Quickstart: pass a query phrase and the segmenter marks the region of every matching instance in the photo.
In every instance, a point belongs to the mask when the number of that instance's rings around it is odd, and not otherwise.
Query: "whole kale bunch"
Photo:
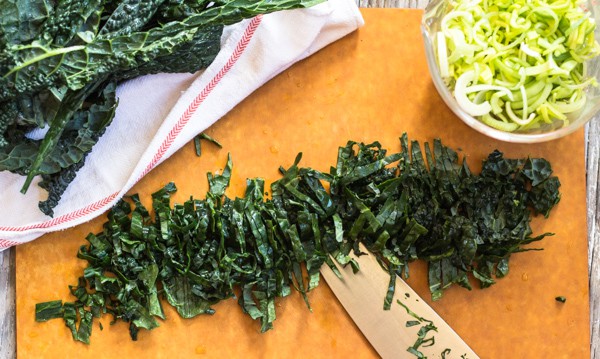
[[[223,27],[253,16],[280,10],[312,6],[324,0],[265,0],[259,1],[237,0],[208,1],[200,0],[5,0],[0,3],[0,171],[9,171],[27,176],[22,192],[26,192],[35,176],[42,175],[40,186],[48,191],[49,197],[38,206],[44,213],[51,216],[62,194],[84,163],[85,158],[112,120],[117,104],[116,85],[121,81],[143,75],[164,72],[194,72],[207,67],[219,51]],[[48,129],[43,138],[38,141],[27,135],[35,128]]]

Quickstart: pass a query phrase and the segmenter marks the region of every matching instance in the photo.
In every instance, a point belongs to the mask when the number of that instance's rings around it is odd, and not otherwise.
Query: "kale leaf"
[[[48,191],[48,199],[38,205],[46,215],[53,215],[53,209],[79,169],[84,165],[84,160],[111,121],[115,111],[106,111],[105,93],[116,83],[142,75],[164,72],[194,72],[210,66],[220,49],[220,39],[223,27],[260,14],[314,5],[325,0],[284,0],[252,1],[232,0],[212,2],[153,0],[90,1],[7,0],[0,4],[0,171],[9,171],[27,176],[21,192],[26,192],[35,176],[42,175],[41,187]],[[87,132],[78,130],[78,136],[69,130],[82,124],[81,117],[102,117],[102,126],[91,126]],[[35,128],[48,128],[42,140],[32,140],[26,135]],[[66,148],[71,151],[60,160],[55,155]]]

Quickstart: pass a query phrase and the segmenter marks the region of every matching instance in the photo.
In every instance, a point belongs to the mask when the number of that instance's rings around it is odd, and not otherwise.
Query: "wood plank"
[[[587,139],[586,156],[587,180],[587,213],[588,231],[589,251],[588,258],[590,285],[590,306],[591,352],[591,358],[595,359],[600,358],[600,233],[599,192],[598,192],[600,177],[600,121],[597,117],[586,125],[586,135]]]
[[[12,359],[16,357],[15,299],[15,248],[0,252],[0,358],[7,359]]]

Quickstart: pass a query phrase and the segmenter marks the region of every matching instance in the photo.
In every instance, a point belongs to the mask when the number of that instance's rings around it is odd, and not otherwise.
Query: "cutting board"
[[[398,137],[405,131],[413,140],[428,141],[439,138],[465,155],[474,170],[478,170],[481,160],[495,148],[512,157],[543,156],[550,160],[562,183],[562,200],[548,220],[536,219],[533,224],[535,233],[550,231],[557,234],[540,243],[544,250],[516,254],[511,258],[509,275],[487,290],[450,288],[441,300],[431,304],[482,358],[589,358],[589,326],[586,206],[583,130],[549,144],[517,145],[492,140],[470,129],[451,113],[436,92],[427,70],[419,27],[422,12],[417,10],[363,10],[366,26],[297,64],[262,87],[206,132],[223,144],[222,150],[205,143],[201,157],[196,157],[192,142],[185,146],[136,185],[131,193],[139,193],[147,205],[151,193],[170,181],[175,181],[179,189],[174,199],[181,202],[191,195],[203,197],[207,189],[206,172],[222,170],[229,152],[234,162],[231,195],[242,195],[246,178],[260,176],[270,182],[279,178],[277,167],[290,165],[298,152],[303,152],[302,165],[326,171],[335,163],[337,148],[350,139],[358,141],[379,141],[391,151],[399,151]],[[95,323],[90,346],[75,342],[61,320],[39,323],[34,322],[34,306],[39,302],[58,299],[69,300],[68,285],[76,283],[85,263],[75,257],[88,232],[98,232],[105,221],[103,217],[59,233],[54,233],[17,248],[17,349],[19,358],[116,358],[151,357],[155,358],[232,357],[297,358],[338,357],[372,358],[377,356],[324,282],[309,295],[313,311],[309,311],[297,293],[277,301],[277,319],[272,331],[260,335],[258,324],[242,313],[234,299],[213,306],[217,314],[182,320],[166,305],[167,319],[156,330],[141,332],[138,343],[130,341],[126,324],[109,325],[110,317],[102,318],[103,332]],[[430,303],[424,263],[416,262],[410,268],[409,284]],[[555,301],[555,296],[566,296],[566,304]],[[398,358],[413,356],[398,352]],[[381,288],[382,302],[387,288]]]

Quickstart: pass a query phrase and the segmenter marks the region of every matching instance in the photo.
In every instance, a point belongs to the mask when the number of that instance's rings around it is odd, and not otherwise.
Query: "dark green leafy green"
[[[435,337],[433,336],[427,338],[427,335],[431,332],[437,332],[437,327],[433,323],[433,322],[420,316],[412,311],[407,305],[403,303],[399,300],[396,302],[405,309],[410,316],[417,320],[411,321],[407,321],[406,327],[413,326],[422,325],[419,329],[415,343],[407,349],[408,352],[421,359],[426,359],[427,357],[418,349],[422,347],[427,347],[431,346],[435,344]],[[447,350],[444,350],[441,355],[444,357]]]
[[[140,30],[150,21],[160,6],[166,0],[125,0],[118,3],[117,7],[110,14],[99,32],[100,35],[105,36],[109,34],[112,36],[127,35]]]
[[[86,1],[61,1],[57,3],[52,13],[41,28],[41,35],[36,39],[42,43],[51,43],[53,47],[58,47],[71,45],[77,43],[84,43],[86,35],[83,34],[84,31],[91,31],[89,36],[93,36],[94,29],[97,28],[101,15],[101,6],[104,1],[98,0],[90,0]]]
[[[218,148],[222,148],[222,145],[215,139],[204,133],[201,133],[194,138],[194,142],[196,154],[197,156],[201,156],[201,140],[206,140],[211,143],[215,144]]]
[[[57,318],[62,318],[64,314],[63,309],[62,300],[58,300],[44,303],[36,304],[36,308],[35,313],[36,317],[36,321],[41,322]]]
[[[420,324],[421,322],[417,320],[413,320],[415,321],[407,321],[406,323],[406,327],[410,327],[415,326]]]
[[[138,76],[163,72],[194,72],[209,66],[219,51],[223,27],[260,14],[314,5],[325,0],[280,0],[258,1],[232,0],[212,2],[151,0],[137,1],[128,0],[90,1],[7,0],[0,3],[0,171],[9,171],[26,176],[22,191],[27,191],[34,177],[40,175],[44,178],[40,186],[48,191],[48,199],[38,206],[45,214],[51,215],[62,194],[84,164],[86,156],[111,122],[116,104],[114,89],[115,84]],[[48,131],[41,140],[32,140],[26,136],[33,129],[46,127]],[[55,157],[63,151],[66,146],[70,151],[59,159]],[[85,125],[85,117],[95,125]]]
[[[171,205],[170,196],[177,188],[171,183],[152,195],[152,210],[145,209],[137,195],[121,201],[110,211],[102,233],[87,235],[88,245],[80,248],[78,257],[89,262],[83,276],[70,290],[77,300],[63,305],[63,317],[76,340],[89,341],[89,316],[98,317],[106,313],[129,323],[131,337],[135,340],[140,329],[154,329],[164,317],[161,301],[162,297],[185,318],[214,313],[213,304],[235,296],[244,313],[260,321],[262,331],[270,330],[276,317],[275,299],[289,295],[292,287],[300,292],[310,309],[307,292],[319,285],[319,270],[325,263],[340,276],[335,264],[351,266],[355,272],[360,269],[350,254],[361,255],[358,244],[363,244],[391,277],[382,306],[389,309],[394,297],[396,276],[408,275],[408,264],[419,258],[429,263],[428,275],[432,298],[438,301],[447,287],[457,285],[470,289],[472,279],[485,288],[507,274],[511,254],[533,249],[525,246],[548,235],[531,236],[530,219],[535,212],[547,215],[559,198],[557,178],[551,176],[550,164],[542,159],[512,160],[495,151],[484,161],[481,174],[474,175],[454,151],[435,140],[432,147],[426,142],[423,152],[418,142],[409,143],[406,133],[400,140],[401,153],[388,155],[378,142],[369,144],[349,142],[338,150],[337,164],[327,173],[299,166],[301,153],[289,168],[280,168],[282,177],[270,185],[270,198],[265,196],[264,180],[247,179],[245,196],[233,199],[225,195],[232,173],[232,161],[229,157],[221,174],[208,174],[209,190],[204,199],[191,198],[182,204]],[[427,323],[419,330],[419,340],[408,351],[419,356],[418,348],[433,344],[434,340],[425,336],[436,326],[415,315],[418,324]],[[40,304],[40,321],[61,315],[57,303]]]
[[[0,10],[0,28],[2,31],[0,43],[5,49],[8,44],[21,43],[27,42],[33,40],[39,33],[41,28],[46,21],[48,17],[53,11],[52,5],[49,1],[31,0],[3,0]]]

